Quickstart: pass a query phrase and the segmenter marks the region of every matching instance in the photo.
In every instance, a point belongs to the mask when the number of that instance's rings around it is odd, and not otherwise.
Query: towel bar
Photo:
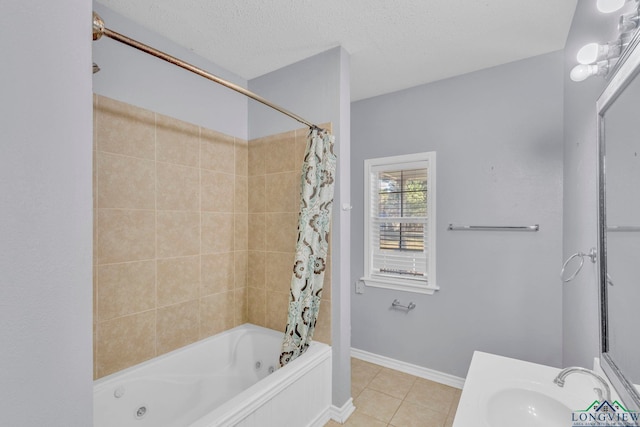
[[[475,226],[471,225],[457,226],[450,223],[447,229],[451,231],[520,231],[535,232],[539,231],[539,226],[538,224],[527,226]]]

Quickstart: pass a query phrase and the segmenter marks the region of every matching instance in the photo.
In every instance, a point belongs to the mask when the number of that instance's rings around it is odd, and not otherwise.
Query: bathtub
[[[331,349],[327,345],[314,342],[302,356],[280,369],[278,363],[283,333],[249,324],[235,328],[95,381],[94,386],[94,427],[187,427],[235,426],[252,427],[287,426],[295,427],[322,426],[328,421],[331,403]]]

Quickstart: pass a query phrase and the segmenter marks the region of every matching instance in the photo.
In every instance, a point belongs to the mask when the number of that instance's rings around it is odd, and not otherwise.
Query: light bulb
[[[589,43],[584,46],[578,51],[577,56],[577,60],[579,64],[590,64],[595,62],[598,60],[598,56],[600,52],[600,46],[596,43]]]
[[[614,12],[622,8],[626,0],[597,0],[597,8],[600,12],[605,13],[609,13]]]
[[[581,64],[591,64],[606,59],[608,59],[619,56],[621,51],[621,39],[601,45],[596,43],[590,43],[582,47],[577,54],[577,61]]]
[[[592,65],[581,64],[576,66],[571,70],[570,75],[571,80],[577,82],[583,81],[595,73],[591,68],[597,67]]]
[[[576,66],[571,70],[570,75],[571,80],[578,82],[582,81],[593,75],[602,76],[606,76],[609,71],[610,67],[610,61],[606,60],[605,61],[601,61],[595,64],[580,64]]]

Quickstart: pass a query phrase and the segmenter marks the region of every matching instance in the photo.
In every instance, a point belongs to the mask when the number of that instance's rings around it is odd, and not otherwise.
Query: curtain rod
[[[278,111],[311,128],[321,129],[321,128],[299,116],[238,85],[225,80],[203,70],[177,58],[121,34],[105,27],[104,21],[99,15],[93,12],[93,41],[100,39],[103,35],[117,41],[173,64],[215,82],[244,95],[273,109]]]

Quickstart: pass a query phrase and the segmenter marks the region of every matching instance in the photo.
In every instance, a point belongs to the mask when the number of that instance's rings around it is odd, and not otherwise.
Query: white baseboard
[[[353,404],[353,399],[349,398],[347,402],[343,406],[339,408],[334,405],[331,406],[329,412],[332,420],[342,424],[346,422],[350,415],[354,412],[355,408]]]
[[[457,388],[462,389],[464,384],[464,378],[457,377],[452,375],[433,370],[416,365],[379,355],[362,350],[351,348],[351,356],[356,358],[388,368],[450,386]]]
[[[332,407],[329,407],[325,410],[314,419],[307,427],[322,427],[331,420],[331,413]]]

